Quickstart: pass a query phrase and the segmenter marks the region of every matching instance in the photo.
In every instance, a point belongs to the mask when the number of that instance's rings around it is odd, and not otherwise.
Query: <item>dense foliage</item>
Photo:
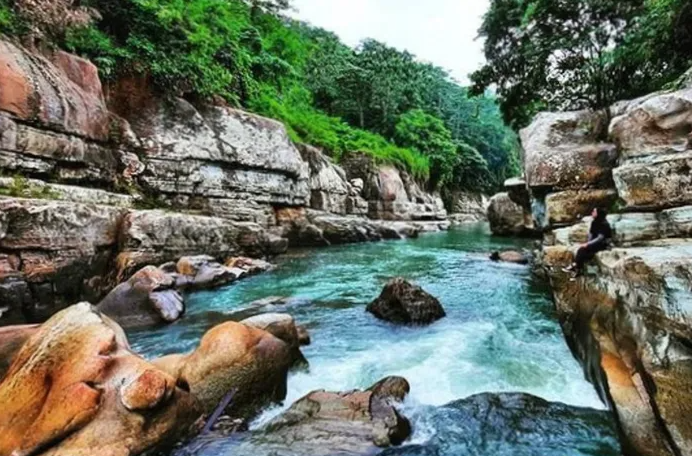
[[[414,56],[368,39],[356,49],[348,48],[334,34],[281,16],[289,0],[0,0],[0,31],[13,36],[20,33],[15,24],[23,22],[33,38],[39,38],[88,57],[97,64],[105,81],[130,73],[147,74],[160,90],[191,99],[224,98],[227,102],[284,121],[293,140],[320,146],[337,158],[347,151],[363,151],[382,161],[395,163],[434,188],[492,191],[517,170],[515,135],[504,125],[494,98],[484,95],[472,97],[442,69],[418,61]],[[67,13],[62,16],[55,14],[56,4]]]
[[[676,78],[692,64],[692,0],[492,0],[490,9],[486,15],[480,33],[485,39],[486,65],[472,76],[478,93],[491,86],[496,87],[505,117],[516,127],[526,125],[537,111],[605,107],[617,100],[631,98],[659,89]]]

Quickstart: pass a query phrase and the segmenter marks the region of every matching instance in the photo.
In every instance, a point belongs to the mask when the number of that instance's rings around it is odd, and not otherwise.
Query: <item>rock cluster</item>
[[[145,266],[177,261],[183,256],[206,255],[220,259],[234,256],[269,257],[285,252],[288,247],[370,241],[415,236],[421,231],[447,229],[446,212],[438,195],[427,194],[405,173],[393,167],[376,165],[363,154],[353,153],[344,170],[314,147],[294,145],[282,123],[220,105],[194,104],[182,98],[162,99],[153,92],[147,77],[124,77],[104,89],[98,77],[98,69],[88,61],[63,52],[41,54],[0,39],[0,171],[15,178],[0,177],[0,324],[41,321],[78,300],[99,301],[107,292]],[[305,217],[285,217],[292,212]]]
[[[692,362],[692,313],[689,306],[692,301],[692,192],[692,136],[692,89],[684,88],[677,91],[658,93],[612,106],[609,113],[586,111],[562,113],[542,113],[521,134],[524,151],[525,189],[511,197],[506,194],[494,197],[503,201],[510,199],[525,211],[530,207],[534,225],[544,232],[544,245],[538,263],[551,280],[556,303],[572,349],[584,364],[588,376],[612,407],[621,430],[625,452],[646,455],[692,455],[692,427],[685,418],[692,410]],[[584,216],[594,207],[605,207],[614,212],[607,218],[614,231],[612,249],[599,253],[582,278],[571,280],[560,269],[572,261],[577,244],[586,242],[591,218]],[[502,232],[512,233],[508,226],[519,227],[519,210],[515,208],[493,224]]]
[[[211,413],[229,391],[236,391],[233,402],[225,411],[227,415],[244,419],[252,417],[261,407],[284,398],[292,348],[287,342],[255,326],[230,322],[214,327],[204,335],[197,349],[186,355],[174,355],[147,361],[133,353],[121,328],[86,302],[60,311],[40,327],[13,328],[0,332],[0,340],[15,342],[1,345],[11,360],[9,369],[0,371],[0,403],[4,404],[0,418],[0,454],[87,455],[97,451],[110,455],[135,455],[171,446],[196,430],[199,419]]]

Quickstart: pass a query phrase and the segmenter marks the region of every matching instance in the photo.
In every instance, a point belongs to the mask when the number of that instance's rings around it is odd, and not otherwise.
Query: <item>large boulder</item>
[[[0,200],[0,248],[4,255],[0,260],[0,301],[10,309],[0,317],[0,322],[43,321],[58,310],[82,299],[100,296],[107,282],[113,250],[117,245],[118,228],[125,210],[115,207],[47,200],[7,198]]]
[[[9,368],[15,354],[19,351],[26,341],[38,331],[38,325],[18,325],[14,326],[0,327],[0,381],[2,379]]]
[[[0,418],[0,454],[30,454],[87,456],[97,451],[104,455],[131,456],[171,444],[184,437],[201,412],[191,394],[176,384],[176,379],[130,351],[124,333],[115,323],[99,314],[86,302],[59,312],[32,334],[15,355],[10,368],[0,386],[0,403],[4,404]]]
[[[352,191],[351,186],[347,179],[345,171],[340,167],[336,165],[318,149],[307,145],[300,145],[298,147],[304,160],[308,163],[310,176],[309,181],[311,194],[310,199],[310,206],[312,209],[344,215],[348,213],[348,203]]]
[[[378,298],[367,306],[366,310],[378,318],[392,323],[422,325],[429,324],[444,317],[445,312],[439,301],[419,287],[408,282],[402,278],[396,278],[389,281]]]
[[[174,278],[160,269],[153,266],[148,266],[135,273],[132,277],[115,288],[98,304],[97,309],[101,312],[117,321],[121,326],[126,327],[148,326],[163,323],[171,323],[180,318],[185,310],[184,300],[175,288],[176,282]]]
[[[404,378],[390,377],[379,382],[367,390],[340,393],[323,391],[315,391],[298,400],[285,412],[271,421],[253,438],[255,449],[260,454],[277,454],[270,452],[282,449],[281,454],[299,455],[370,454],[379,449],[402,444],[411,435],[411,426],[408,420],[398,412],[391,402],[401,402],[411,389]]]
[[[692,128],[692,87],[677,92],[656,94],[629,104],[624,113],[613,119],[610,125],[610,134],[618,145],[623,159],[652,155],[665,155],[681,153],[692,149],[691,139],[689,133]]]
[[[530,126],[522,130],[520,134],[524,153],[524,166],[527,185],[532,189],[577,189],[587,187],[607,188],[611,183],[611,169],[617,165],[618,153],[615,145],[604,142],[607,135],[607,116],[605,112],[583,111],[555,113],[545,112],[538,114]]]
[[[300,351],[300,347],[304,345],[309,345],[310,339],[306,329],[297,325],[293,317],[287,314],[279,313],[265,313],[240,321],[244,325],[260,329],[266,331],[287,344],[291,352],[291,365],[306,365],[307,361]]]
[[[234,418],[251,418],[264,406],[283,400],[286,394],[287,373],[292,364],[291,351],[288,344],[269,333],[261,329],[234,322],[227,322],[211,329],[202,338],[197,349],[186,355],[173,355],[155,360],[154,364],[189,386],[191,392],[198,400],[205,411],[210,412],[216,408],[221,400],[229,391],[237,390],[233,400],[225,413]]]
[[[526,235],[532,233],[533,229],[532,215],[521,206],[512,201],[507,193],[499,193],[492,197],[488,206],[488,219],[491,231],[497,235]]]

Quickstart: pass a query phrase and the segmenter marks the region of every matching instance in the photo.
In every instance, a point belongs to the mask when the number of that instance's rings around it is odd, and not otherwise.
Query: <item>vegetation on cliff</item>
[[[71,0],[0,0],[0,31],[8,35],[34,38],[85,56],[97,64],[106,82],[132,73],[148,75],[160,90],[191,99],[223,98],[229,103],[284,121],[294,140],[322,147],[338,159],[346,152],[363,151],[382,161],[394,163],[430,184],[430,189],[491,191],[518,170],[517,140],[504,124],[495,100],[488,95],[473,97],[441,68],[421,62],[412,55],[369,39],[353,50],[331,33],[287,18],[281,14],[289,5],[287,0],[246,1],[238,0],[90,0],[79,2]]]
[[[673,81],[692,65],[692,2],[688,0],[579,0],[567,1],[535,0],[492,0],[490,9],[486,15],[480,33],[486,40],[485,49],[487,64],[473,75],[476,91],[481,93],[491,86],[496,87],[505,118],[515,127],[525,126],[537,112],[606,107],[618,100],[631,99],[660,89]]]

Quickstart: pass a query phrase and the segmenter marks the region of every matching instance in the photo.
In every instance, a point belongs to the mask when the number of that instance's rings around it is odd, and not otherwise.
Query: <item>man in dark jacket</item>
[[[601,208],[595,208],[592,213],[593,220],[591,224],[588,236],[588,242],[582,245],[576,252],[574,263],[563,270],[572,274],[576,277],[582,272],[585,263],[595,257],[596,253],[608,248],[612,235],[612,230],[607,220],[607,213],[605,209]]]

